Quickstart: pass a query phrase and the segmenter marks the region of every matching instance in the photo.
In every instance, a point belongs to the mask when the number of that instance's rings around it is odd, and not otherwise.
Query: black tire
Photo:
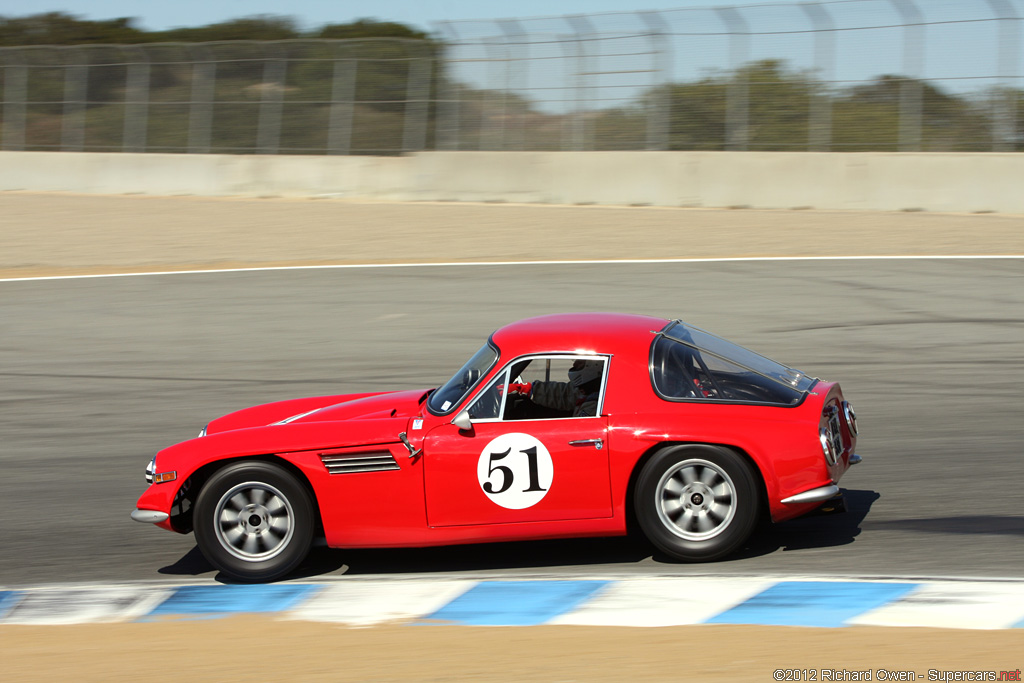
[[[747,540],[755,528],[761,509],[761,492],[757,478],[744,458],[733,451],[722,447],[702,445],[679,445],[662,448],[646,463],[637,480],[634,503],[638,523],[650,542],[673,559],[686,562],[703,562],[717,560],[739,549]]]
[[[216,472],[203,487],[197,498],[194,514],[194,531],[198,547],[209,562],[222,572],[238,580],[254,582],[272,581],[288,574],[306,557],[311,547],[314,524],[313,504],[306,490],[292,475],[278,465],[264,462],[238,461]]]

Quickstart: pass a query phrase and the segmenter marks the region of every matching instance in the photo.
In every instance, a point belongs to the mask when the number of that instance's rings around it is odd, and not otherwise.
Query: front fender
[[[231,430],[189,440],[161,450],[156,456],[156,473],[176,472],[174,481],[151,484],[138,500],[137,509],[163,511],[173,518],[180,510],[175,510],[175,503],[183,497],[193,475],[202,468],[213,463],[243,458],[276,454],[287,454],[284,459],[301,467],[296,460],[300,453],[362,446],[391,445],[399,443],[398,434],[405,430],[409,419],[402,417],[393,418],[278,424]],[[169,519],[156,524],[162,528],[175,531]]]

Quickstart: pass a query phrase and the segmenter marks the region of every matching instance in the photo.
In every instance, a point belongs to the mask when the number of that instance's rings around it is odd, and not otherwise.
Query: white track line
[[[926,260],[1022,260],[1024,255],[1019,254],[1000,255],[886,255],[814,256],[734,257],[656,259],[539,260],[535,261],[499,261],[351,264],[280,266],[136,272],[6,278],[0,278],[0,282],[15,282],[153,276],[164,275],[208,274],[302,270],[416,268],[545,265],[592,265],[681,264],[737,262],[845,261]]]

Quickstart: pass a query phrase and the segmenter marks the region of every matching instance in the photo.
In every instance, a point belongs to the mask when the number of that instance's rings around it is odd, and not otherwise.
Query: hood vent
[[[321,453],[320,457],[330,475],[398,470],[400,467],[390,452],[386,450],[346,453]]]

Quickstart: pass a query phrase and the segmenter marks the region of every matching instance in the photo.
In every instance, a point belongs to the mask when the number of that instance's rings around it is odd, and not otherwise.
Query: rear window
[[[816,379],[698,329],[677,322],[671,324],[656,337],[651,350],[651,375],[653,386],[659,395],[669,400],[691,400],[773,404],[790,406],[799,404]]]

